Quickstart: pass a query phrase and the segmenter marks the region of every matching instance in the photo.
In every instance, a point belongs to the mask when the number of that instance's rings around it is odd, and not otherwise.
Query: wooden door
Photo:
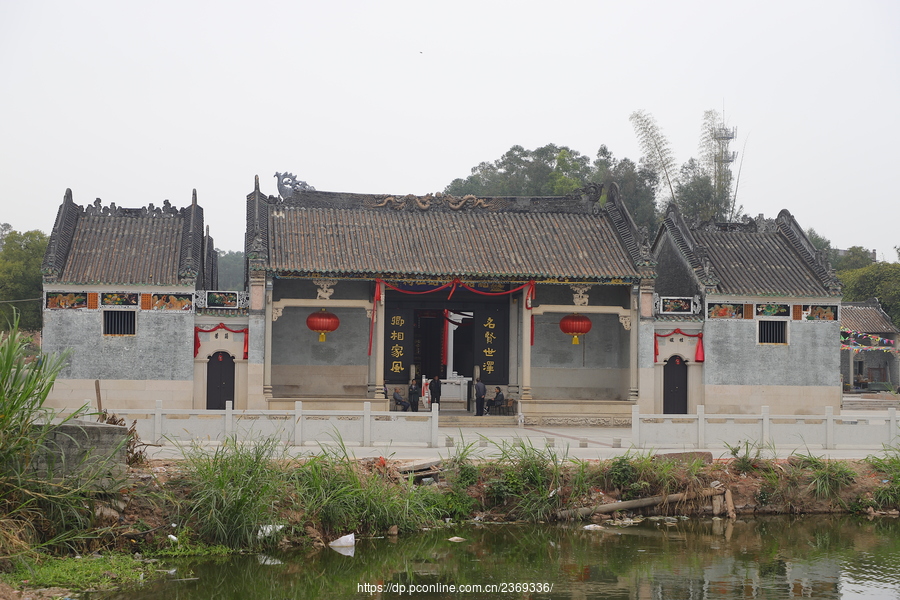
[[[666,414],[687,414],[687,366],[684,360],[681,356],[677,355],[670,357],[663,368],[664,383],[663,400],[663,412]]]
[[[226,352],[220,351],[212,355],[208,361],[207,376],[207,410],[224,410],[226,401],[234,402],[234,373],[235,369],[233,356]]]

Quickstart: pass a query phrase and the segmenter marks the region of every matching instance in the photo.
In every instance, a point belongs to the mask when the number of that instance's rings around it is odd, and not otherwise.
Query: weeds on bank
[[[68,440],[59,440],[57,426],[81,415],[77,413],[60,420],[54,411],[44,406],[45,400],[66,360],[65,356],[40,355],[35,359],[29,352],[30,339],[20,333],[18,316],[15,312],[9,331],[0,341],[0,516],[0,557],[9,557],[42,549],[82,549],[97,535],[92,529],[94,522],[94,499],[101,480],[107,475],[103,460],[89,466],[86,462],[66,465],[59,457],[58,446]]]
[[[820,499],[837,498],[840,490],[849,485],[855,480],[855,474],[844,461],[836,460],[828,460],[816,457],[807,452],[806,454],[793,454],[790,461],[799,468],[809,471],[810,482],[807,489]]]
[[[885,457],[869,456],[865,459],[868,464],[886,480],[885,485],[874,489],[873,499],[879,509],[900,509],[900,446],[886,446],[884,449]]]
[[[285,492],[285,475],[273,464],[282,446],[275,438],[263,438],[253,443],[240,443],[232,436],[220,447],[212,451],[195,445],[184,451],[186,481],[190,492],[189,500],[181,506],[184,521],[190,523],[200,540],[233,548],[253,548],[259,546],[264,538],[259,537],[260,526],[274,524],[276,502]]]
[[[364,533],[382,533],[395,526],[401,531],[411,531],[437,522],[445,512],[445,500],[434,487],[414,485],[411,479],[396,482],[387,471],[387,460],[370,472],[365,472],[349,454],[340,439],[336,447],[323,448],[322,454],[303,460],[288,459],[284,455],[279,441],[269,437],[252,444],[242,444],[231,438],[220,448],[210,453],[196,447],[185,455],[184,486],[189,492],[182,505],[183,525],[196,535],[197,542],[237,549],[250,549],[274,545],[284,536],[301,535],[309,526],[327,539],[351,532]]]

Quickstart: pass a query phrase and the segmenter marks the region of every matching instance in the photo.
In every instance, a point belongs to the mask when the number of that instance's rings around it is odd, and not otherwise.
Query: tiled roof
[[[289,202],[278,199],[248,196],[248,202],[263,201],[269,205],[267,221],[259,229],[269,240],[256,250],[266,258],[264,268],[269,271],[363,277],[382,276],[443,279],[457,276],[478,279],[506,279],[515,280],[565,278],[572,280],[635,279],[655,276],[648,252],[643,255],[630,219],[615,199],[602,209],[593,201],[580,198],[527,198],[451,199],[447,197],[393,197],[311,192]],[[259,214],[258,203],[247,214]]]
[[[694,231],[695,239],[707,249],[710,261],[719,280],[718,293],[740,295],[781,296],[828,296],[829,292],[818,276],[808,267],[788,240],[779,231],[755,233],[730,231],[726,232]]]
[[[139,219],[128,217],[81,216],[65,266],[59,278],[58,282],[87,283],[152,284],[173,285],[178,283],[179,252],[183,228],[181,218]]]
[[[670,235],[701,284],[715,290],[716,294],[752,296],[811,297],[839,296],[840,286],[823,255],[815,250],[788,211],[783,210],[775,220],[760,219],[738,224],[730,223],[725,224],[707,223],[689,230],[675,207],[670,207],[659,235]]]
[[[863,302],[843,302],[841,309],[841,327],[849,330],[873,334],[884,333],[900,333],[889,317],[883,310],[878,300],[874,298]]]
[[[99,201],[86,207],[75,205],[68,189],[60,208],[42,268],[45,283],[70,284],[139,285],[188,285],[207,289],[216,287],[208,276],[215,278],[216,268],[210,264],[212,240],[203,234],[203,210],[196,203],[196,194],[191,207],[176,209],[166,201],[162,208],[149,207],[132,209],[100,205]]]

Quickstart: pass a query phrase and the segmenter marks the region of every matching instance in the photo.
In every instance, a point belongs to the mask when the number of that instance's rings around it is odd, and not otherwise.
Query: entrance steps
[[[494,427],[518,427],[518,418],[514,415],[509,416],[501,415],[489,415],[480,417],[474,416],[474,413],[470,413],[463,410],[448,410],[442,401],[439,419],[439,426],[443,428],[448,427],[473,428]]]
[[[890,408],[900,409],[900,397],[893,395],[893,398],[867,398],[863,396],[845,396],[842,398],[841,408],[845,410],[886,410]]]

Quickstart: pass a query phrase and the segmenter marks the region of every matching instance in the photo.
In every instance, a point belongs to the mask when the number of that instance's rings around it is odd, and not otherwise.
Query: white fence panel
[[[429,413],[408,413],[385,411],[371,411],[371,404],[366,402],[362,411],[303,410],[301,401],[296,402],[294,411],[277,411],[261,410],[234,411],[229,401],[225,410],[163,409],[161,400],[154,409],[107,409],[129,422],[136,421],[136,430],[141,439],[153,443],[184,443],[194,441],[223,441],[232,436],[241,441],[249,441],[273,437],[288,445],[310,445],[342,443],[348,446],[365,446],[395,444],[437,447],[438,415],[436,407]]]
[[[686,447],[702,449],[750,442],[763,446],[805,446],[809,448],[834,449],[840,447],[877,448],[900,445],[900,437],[896,409],[890,408],[886,417],[854,418],[835,416],[831,407],[826,407],[825,415],[769,415],[769,407],[762,406],[760,415],[732,414],[720,414],[706,415],[703,406],[698,407],[697,415],[673,415],[657,414],[641,415],[637,406],[632,408],[632,444],[638,448],[661,447]]]

